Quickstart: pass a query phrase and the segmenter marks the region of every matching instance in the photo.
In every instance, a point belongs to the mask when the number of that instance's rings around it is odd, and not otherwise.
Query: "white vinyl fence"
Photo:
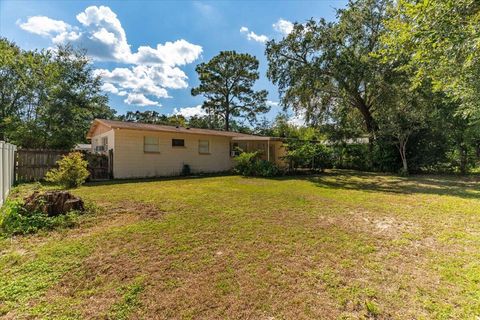
[[[16,146],[5,142],[0,140],[0,203],[0,207],[7,197],[11,187],[14,182],[15,160],[15,156]]]

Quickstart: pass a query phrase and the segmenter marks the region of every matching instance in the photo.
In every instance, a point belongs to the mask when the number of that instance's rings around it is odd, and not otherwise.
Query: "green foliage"
[[[131,312],[141,305],[140,297],[139,296],[144,290],[144,282],[143,278],[139,277],[130,284],[121,289],[122,294],[123,292],[122,300],[117,303],[113,305],[112,309],[109,315],[109,318],[121,320],[125,319],[129,319]]]
[[[2,80],[0,82],[0,139],[7,139],[20,146],[30,148],[71,149],[76,143],[85,142],[85,136],[93,118],[111,118],[115,112],[107,106],[108,98],[101,91],[101,82],[99,77],[94,76],[91,64],[85,53],[68,46],[59,47],[55,50],[29,51],[22,50],[14,44],[5,39],[0,39],[0,72]]]
[[[72,152],[67,155],[63,156],[58,162],[57,160],[58,167],[50,170],[45,176],[46,181],[52,182],[63,186],[67,188],[73,188],[78,187],[84,183],[89,175],[87,168],[88,162],[83,158],[83,154],[79,152]]]
[[[332,167],[332,152],[331,148],[325,145],[318,142],[302,141],[292,141],[286,145],[287,150],[286,154],[284,158],[290,163],[292,169],[302,168],[317,169],[323,170],[323,169]]]
[[[480,83],[478,75],[480,68],[480,54],[478,49],[479,33],[478,26],[480,22],[480,3],[475,0],[453,0],[431,1],[402,0],[395,2],[391,9],[391,14],[386,23],[387,32],[383,34],[381,39],[384,45],[382,52],[385,60],[396,62],[400,70],[407,70],[413,74],[413,85],[420,85],[425,82],[431,82],[435,91],[443,93],[461,106],[457,114],[478,118],[480,114],[478,103],[480,96]]]
[[[50,217],[41,212],[27,212],[22,206],[22,202],[18,200],[8,200],[0,210],[0,234],[6,236],[22,234],[30,234],[38,232],[40,230],[50,230],[58,228],[65,228],[74,226],[76,223],[78,214],[75,212],[70,212],[64,215],[59,215],[54,217]]]
[[[240,174],[244,176],[250,176],[271,177],[279,175],[281,173],[278,167],[273,163],[269,161],[258,158],[260,156],[259,152],[243,152],[235,158],[235,171]]]
[[[365,303],[365,307],[368,313],[368,315],[374,318],[378,317],[380,314],[380,309],[376,303],[372,301],[366,300]]]
[[[191,90],[192,96],[203,95],[206,99],[203,104],[203,108],[213,123],[223,122],[225,132],[230,130],[230,122],[233,118],[238,117],[243,118],[251,122],[256,120],[257,114],[269,112],[269,108],[266,103],[268,91],[264,90],[257,91],[253,90],[254,82],[259,78],[258,65],[258,60],[253,56],[249,54],[244,54],[233,51],[222,51],[208,62],[199,64],[196,68],[200,81],[200,85]]]
[[[362,119],[365,130],[371,134],[377,129],[373,111],[382,105],[378,98],[387,93],[384,86],[386,76],[391,69],[378,63],[377,58],[372,55],[380,46],[379,38],[382,33],[387,1],[377,0],[350,1],[346,9],[337,10],[337,22],[326,22],[323,18],[317,21],[312,19],[304,23],[296,23],[292,32],[280,41],[272,40],[267,43],[266,53],[269,64],[267,74],[269,79],[279,86],[283,106],[290,106],[296,111],[305,115],[307,122],[314,124],[319,124],[331,119],[331,114],[345,108]]]

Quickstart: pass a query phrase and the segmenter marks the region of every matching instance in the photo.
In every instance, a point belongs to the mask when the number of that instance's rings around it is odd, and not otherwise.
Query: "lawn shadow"
[[[234,174],[227,172],[220,172],[222,173],[200,174],[195,174],[184,176],[167,176],[161,177],[139,178],[135,178],[115,179],[107,180],[89,181],[82,186],[86,187],[90,187],[110,185],[116,185],[138,183],[143,183],[164,181],[183,180],[190,180],[217,177],[231,176]]]
[[[455,196],[468,199],[480,199],[480,176],[476,175],[468,176],[444,175],[416,175],[405,177],[378,173],[364,172],[349,170],[329,170],[320,174],[305,176],[288,176],[276,178],[278,180],[284,180],[297,179],[309,181],[320,187],[325,187],[337,189],[344,189],[403,194],[426,194]]]

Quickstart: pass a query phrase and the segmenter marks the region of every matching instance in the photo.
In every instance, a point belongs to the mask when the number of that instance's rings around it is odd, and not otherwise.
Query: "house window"
[[[102,137],[102,142],[103,150],[106,151],[108,150],[108,137]]]
[[[172,147],[183,147],[185,146],[184,139],[172,139]]]
[[[199,153],[204,154],[208,154],[209,152],[209,140],[199,140]]]
[[[248,148],[247,142],[235,142],[231,144],[231,156],[234,157],[239,155],[243,152],[248,152]]]
[[[144,152],[159,152],[159,138],[157,137],[149,136],[145,136],[144,139]]]

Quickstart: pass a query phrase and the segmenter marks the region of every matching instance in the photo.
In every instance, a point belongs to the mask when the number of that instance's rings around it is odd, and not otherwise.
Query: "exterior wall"
[[[276,164],[280,167],[287,167],[288,165],[288,163],[283,159],[282,159],[286,154],[286,149],[283,142],[281,141],[272,141],[274,142],[270,142],[270,144],[274,143],[275,153],[275,158],[274,160]]]
[[[103,137],[107,137],[108,141],[108,145],[107,149],[102,153],[107,153],[109,149],[114,149],[115,143],[115,136],[114,131],[113,129],[109,129],[109,131],[101,130],[95,130],[94,134],[95,134],[91,139],[91,152],[95,152],[97,146],[103,145],[102,144],[102,139]]]
[[[180,175],[184,164],[188,164],[193,172],[220,172],[232,169],[233,162],[230,156],[230,138],[228,137],[176,133],[143,131],[120,129],[114,130],[114,157],[113,166],[115,178],[132,178],[166,176]],[[159,137],[159,153],[144,152],[144,136],[155,137]],[[198,150],[198,140],[209,140],[209,154],[200,154]],[[185,139],[185,147],[172,147],[172,139]]]

